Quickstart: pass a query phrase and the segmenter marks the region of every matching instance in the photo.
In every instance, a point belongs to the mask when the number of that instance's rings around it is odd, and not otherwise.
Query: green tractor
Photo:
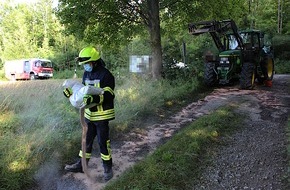
[[[218,57],[209,52],[205,56],[205,62],[204,81],[206,85],[210,86],[231,84],[235,79],[239,79],[241,89],[252,89],[256,80],[260,83],[263,83],[268,86],[271,86],[274,73],[274,61],[271,47],[264,46],[264,33],[258,30],[250,30],[238,31],[236,24],[233,20],[214,21],[206,21],[188,24],[190,34],[195,35],[210,33],[211,37],[212,37],[219,52]]]

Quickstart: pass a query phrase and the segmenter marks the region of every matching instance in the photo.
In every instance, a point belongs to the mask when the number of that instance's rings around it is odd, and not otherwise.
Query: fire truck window
[[[48,62],[44,61],[43,63],[42,61],[42,66],[45,67],[52,67],[52,63],[50,62]]]
[[[30,62],[26,61],[24,63],[24,72],[29,72],[29,63]]]
[[[40,63],[39,61],[35,63],[36,68],[37,67],[40,67],[41,65],[41,61]]]

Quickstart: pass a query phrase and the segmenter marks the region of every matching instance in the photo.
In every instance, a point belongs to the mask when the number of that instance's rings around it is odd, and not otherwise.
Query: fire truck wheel
[[[16,81],[16,79],[15,75],[11,75],[11,79],[9,80],[13,81]]]
[[[30,80],[35,80],[35,75],[34,74],[30,74]]]

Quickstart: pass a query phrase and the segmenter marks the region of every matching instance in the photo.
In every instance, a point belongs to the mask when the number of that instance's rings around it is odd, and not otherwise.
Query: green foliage
[[[282,9],[282,34],[290,35],[290,1],[287,1],[283,0],[285,1],[281,1]]]
[[[168,49],[163,51],[163,76],[165,79],[173,81],[179,79],[190,78],[193,76],[197,77],[200,73],[202,70],[200,66],[197,61],[193,62],[184,63],[182,58],[181,57],[180,52],[176,52],[177,47],[173,46],[174,47],[168,47]]]
[[[284,60],[289,60],[290,58],[290,36],[288,35],[275,35],[273,38],[273,44],[274,54],[275,58],[278,58]]]
[[[53,47],[54,52],[53,56],[49,57],[53,62],[53,66],[56,71],[60,71],[68,69],[74,69],[78,66],[75,60],[75,58],[79,56],[78,55],[79,51],[85,46],[83,42],[79,42],[73,37],[75,36],[64,36],[61,32],[56,39],[55,45]]]
[[[251,12],[251,14],[254,20],[254,24],[253,28],[254,28],[265,31],[267,33],[272,35],[276,33],[277,29],[277,15],[272,13],[277,12],[277,1],[275,2],[267,0],[263,0],[262,2],[257,3],[252,3]]]
[[[275,69],[274,69],[276,74],[290,74],[290,62],[289,60],[285,60],[275,59],[275,64],[274,62]]]
[[[129,52],[129,55],[149,55],[151,54],[150,43],[148,39],[149,38],[148,33],[147,35],[141,36],[137,36],[133,39],[132,40],[128,45],[127,51]]]
[[[50,59],[53,61],[55,70],[62,70],[74,68],[75,61],[74,60],[80,50],[84,45],[83,40],[76,41],[75,36],[65,34],[66,29],[61,25],[56,17],[52,8],[52,0],[47,1],[39,0],[34,3],[26,4],[21,4],[13,7],[12,4],[7,3],[8,1],[1,2],[0,7],[1,8],[0,15],[0,68],[2,68],[3,63],[7,60],[38,57]]]
[[[107,68],[111,71],[115,73],[116,72],[120,72],[125,69],[128,71],[129,71],[128,65],[129,67],[129,56],[130,54],[127,46],[122,46],[124,47],[119,47],[118,49],[114,49],[106,48],[102,49],[103,54],[102,55],[102,59],[103,59],[105,63]]]
[[[151,55],[151,52],[148,41],[147,36],[139,36],[141,37],[136,37],[129,43],[125,46],[121,46],[117,48],[109,48],[105,46],[101,49],[102,54],[102,58],[105,62],[106,63],[106,67],[118,77],[123,76],[127,76],[129,71],[129,57],[132,55]]]
[[[289,63],[290,55],[290,36],[288,35],[275,35],[272,40],[273,42],[272,46],[274,50],[275,64],[275,72],[279,74],[286,74],[290,73],[290,61]]]
[[[179,38],[175,38],[175,36],[167,36],[166,40],[163,40],[163,45],[162,43],[163,49],[163,76],[167,79],[171,80],[181,78],[195,76],[200,76],[203,71],[203,66],[204,62],[203,56],[205,52],[209,50],[213,52],[218,52],[213,42],[212,38],[208,35],[202,35],[197,37],[190,35],[186,32],[181,34]],[[180,62],[185,63],[186,68],[179,68],[175,65]],[[185,47],[185,53],[184,50],[184,45]]]
[[[206,149],[216,143],[218,139],[218,136],[228,134],[232,131],[238,129],[242,118],[232,111],[233,108],[226,108],[217,111],[207,116],[202,117],[180,131],[166,143],[160,147],[151,155],[150,155],[144,160],[136,164],[117,180],[110,183],[105,187],[106,190],[115,189],[140,189],[144,190],[155,189],[181,189],[191,189],[194,183],[198,178],[199,172],[199,158],[204,156]]]
[[[0,69],[0,80],[6,80],[5,75],[4,69]]]
[[[101,44],[108,47],[112,46],[113,47],[117,46],[121,44],[126,44],[128,40],[140,31],[140,25],[136,24],[136,20],[140,22],[140,18],[139,18],[131,14],[130,13],[128,4],[121,1],[106,1],[106,3],[95,1],[86,1],[74,0],[66,1],[60,0],[60,5],[57,9],[57,15],[61,18],[61,22],[67,25],[68,32],[72,33],[76,35],[80,38],[85,40],[90,43],[92,42],[94,43]],[[77,7],[78,11],[74,11]],[[75,22],[71,22],[72,19]]]

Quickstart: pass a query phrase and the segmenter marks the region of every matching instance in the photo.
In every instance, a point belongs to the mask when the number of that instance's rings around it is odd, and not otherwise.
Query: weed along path
[[[212,149],[213,153],[211,158],[213,164],[209,166],[200,166],[203,168],[201,176],[197,183],[192,189],[210,189],[214,190],[229,189],[286,189],[287,163],[287,147],[286,131],[287,119],[290,115],[290,75],[275,75],[272,87],[256,86],[255,90],[240,90],[236,87],[231,87],[217,88],[210,94],[197,102],[193,102],[185,107],[179,112],[167,118],[161,123],[156,123],[152,125],[148,125],[145,130],[135,130],[120,139],[113,139],[112,146],[113,157],[114,167],[113,165],[114,176],[113,180],[117,179],[122,173],[144,157],[146,155],[155,150],[157,146],[163,143],[165,139],[169,138],[182,127],[202,116],[210,113],[225,106],[232,105],[236,107],[235,111],[247,117],[243,122],[243,127],[230,136],[225,137],[221,137],[222,144]],[[98,190],[103,188],[106,184],[102,179],[103,172],[99,156],[94,156],[88,165],[90,174],[93,180],[89,180],[84,173],[68,173],[64,175],[56,181],[56,188],[63,190],[67,189],[72,190],[76,189],[93,190]]]

